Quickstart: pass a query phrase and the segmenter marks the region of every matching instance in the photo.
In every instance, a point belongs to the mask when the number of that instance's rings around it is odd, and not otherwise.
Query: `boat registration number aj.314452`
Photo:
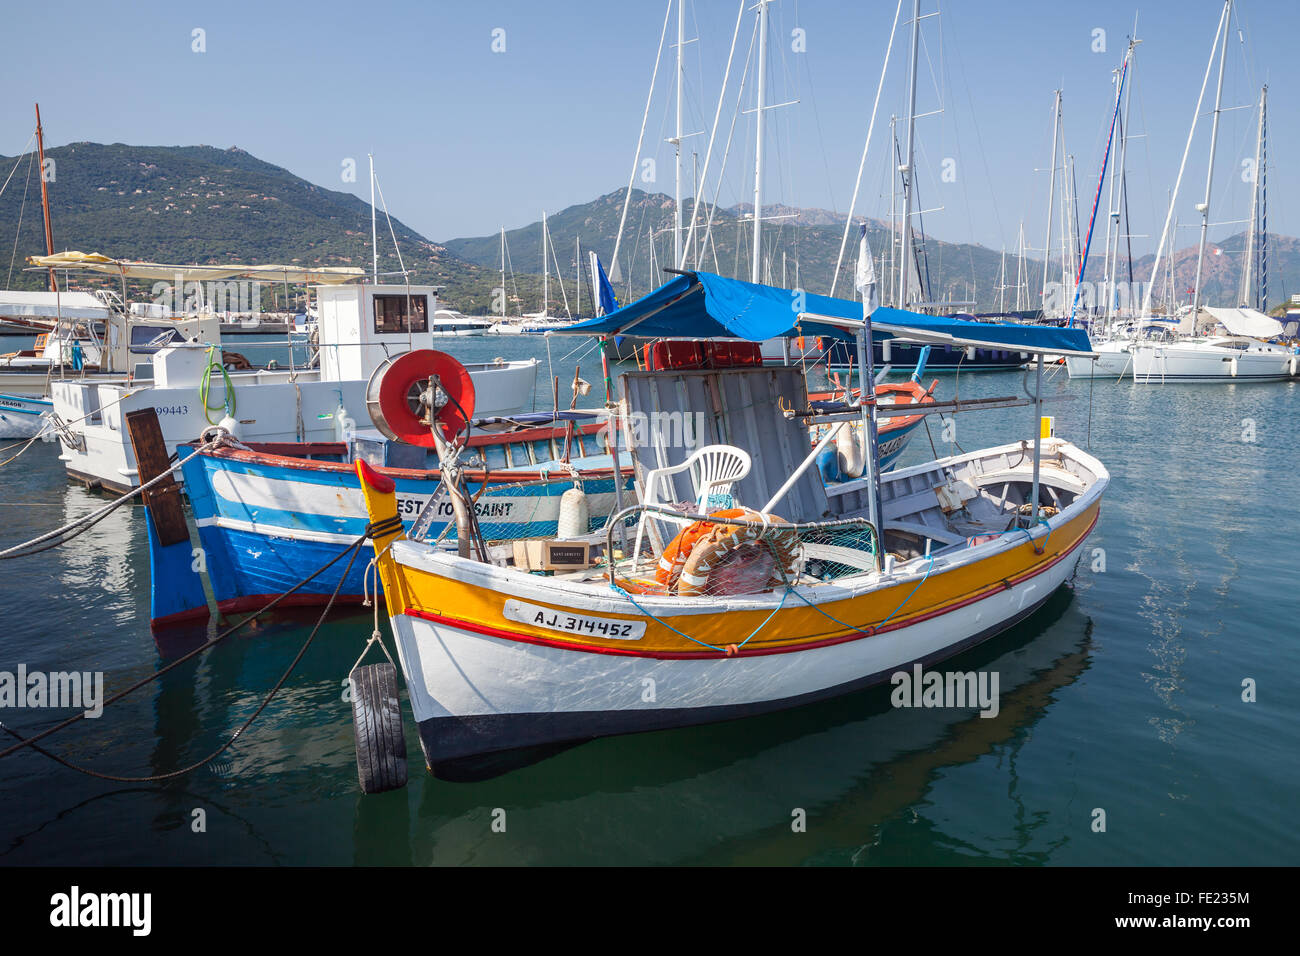
[[[614,639],[639,640],[645,635],[645,622],[625,621],[574,614],[516,600],[510,599],[505,602],[503,614],[509,620],[567,633]]]

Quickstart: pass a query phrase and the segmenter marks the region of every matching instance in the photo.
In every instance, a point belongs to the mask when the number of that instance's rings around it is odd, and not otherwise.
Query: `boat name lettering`
[[[567,633],[587,635],[602,638],[629,640],[640,640],[644,635],[646,623],[639,621],[626,621],[579,615],[511,599],[504,604],[503,615],[509,620]]]
[[[509,501],[480,501],[475,504],[475,514],[479,517],[509,517],[512,512],[515,502]],[[454,510],[451,501],[442,501],[438,507],[438,515],[443,516],[453,516]]]

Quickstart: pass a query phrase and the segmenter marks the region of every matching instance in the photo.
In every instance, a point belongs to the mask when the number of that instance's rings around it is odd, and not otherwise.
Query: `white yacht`
[[[1295,377],[1300,369],[1300,349],[1272,344],[1245,336],[1224,335],[1186,338],[1163,343],[1136,346],[1133,350],[1133,380],[1140,384],[1160,384],[1190,382],[1266,381],[1282,381]]]
[[[458,311],[439,307],[434,313],[431,332],[435,336],[471,336],[484,335],[491,331],[496,321],[490,318],[468,316]]]

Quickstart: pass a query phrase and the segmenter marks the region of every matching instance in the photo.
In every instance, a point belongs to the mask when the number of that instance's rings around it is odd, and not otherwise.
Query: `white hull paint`
[[[488,717],[493,719],[557,714],[590,716],[594,725],[611,712],[641,712],[648,727],[662,726],[655,713],[672,710],[668,725],[679,726],[718,719],[719,709],[733,709],[736,715],[779,709],[830,694],[843,687],[881,682],[916,661],[935,661],[992,636],[1031,613],[1069,577],[1074,566],[1073,551],[1036,576],[972,604],[897,630],[809,650],[748,657],[669,660],[569,650],[481,634],[406,614],[392,618],[414,717],[428,732],[421,734],[429,763],[473,754],[439,750],[437,722]],[[654,686],[653,701],[646,701],[645,687]],[[492,742],[479,739],[474,747],[492,746]],[[499,750],[508,746],[508,741],[496,741]]]
[[[1133,369],[1132,342],[1102,342],[1093,347],[1098,356],[1096,359],[1074,356],[1067,356],[1065,361],[1069,377],[1073,379],[1119,379],[1131,374]]]
[[[1283,348],[1249,340],[1212,339],[1205,341],[1191,341],[1136,347],[1133,354],[1133,379],[1139,384],[1165,384],[1186,382],[1285,381],[1293,376],[1297,363],[1292,353]],[[1231,347],[1220,343],[1236,341],[1245,347]]]
[[[72,379],[51,381],[54,411],[81,437],[84,447],[63,447],[61,458],[73,477],[114,490],[138,485],[138,473],[125,422],[126,413],[146,407],[156,408],[167,448],[198,439],[204,430],[224,417],[225,386],[218,377],[213,379],[208,400],[217,409],[207,412],[197,385],[162,387],[90,382]],[[366,381],[322,381],[318,371],[299,371],[292,380],[290,370],[231,373],[235,402],[236,438],[251,442],[330,442],[342,440],[347,431],[367,422],[365,398]],[[476,391],[475,418],[516,415],[530,406],[536,379],[536,360],[468,366]]]
[[[33,437],[41,432],[46,422],[45,416],[51,409],[51,403],[47,400],[29,395],[0,394],[0,439],[20,439]]]

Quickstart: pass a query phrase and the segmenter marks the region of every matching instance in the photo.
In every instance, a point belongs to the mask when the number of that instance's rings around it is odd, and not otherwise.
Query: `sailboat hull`
[[[1139,347],[1133,351],[1133,377],[1138,384],[1158,384],[1212,382],[1285,381],[1293,376],[1297,366],[1296,356],[1286,349],[1257,342],[1236,347],[1218,345],[1211,342],[1179,342],[1163,345]]]

